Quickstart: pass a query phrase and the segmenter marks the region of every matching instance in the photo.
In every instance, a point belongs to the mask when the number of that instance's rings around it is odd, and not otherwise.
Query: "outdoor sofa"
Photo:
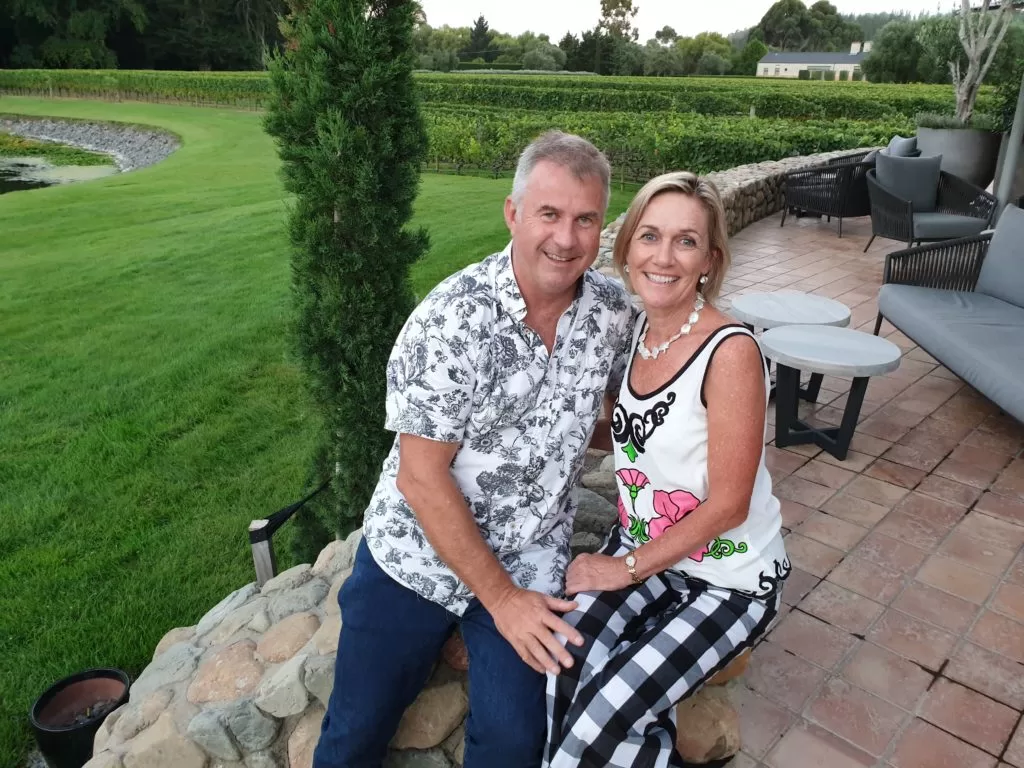
[[[883,280],[878,299],[879,315],[874,329],[878,335],[883,317],[959,377],[1019,421],[1024,422],[1024,210],[1009,205],[1000,218],[994,232],[890,253],[886,259]]]

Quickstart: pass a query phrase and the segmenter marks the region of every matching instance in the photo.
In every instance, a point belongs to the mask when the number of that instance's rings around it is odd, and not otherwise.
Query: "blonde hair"
[[[726,216],[720,194],[713,182],[685,170],[661,175],[647,182],[636,195],[630,205],[623,223],[616,236],[613,251],[613,264],[629,290],[633,290],[625,270],[627,256],[630,244],[646,208],[655,197],[666,192],[677,192],[696,198],[707,213],[709,242],[708,248],[711,265],[707,275],[707,282],[698,288],[706,300],[711,303],[718,296],[727,270],[731,262],[726,225]]]

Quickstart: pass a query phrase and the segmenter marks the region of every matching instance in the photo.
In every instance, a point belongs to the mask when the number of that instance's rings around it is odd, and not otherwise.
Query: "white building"
[[[849,72],[848,79],[852,79],[853,72],[859,72],[864,58],[870,52],[872,43],[859,41],[851,44],[849,52],[780,52],[767,54],[759,61],[756,75],[762,77],[798,78],[800,70],[817,71]],[[840,79],[837,73],[836,79]]]

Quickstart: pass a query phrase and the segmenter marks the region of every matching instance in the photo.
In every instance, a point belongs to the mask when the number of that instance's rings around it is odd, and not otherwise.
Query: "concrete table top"
[[[740,321],[758,328],[768,329],[791,325],[817,325],[845,327],[850,324],[851,312],[847,306],[838,301],[813,294],[790,290],[781,290],[774,292],[759,292],[740,295],[732,299],[730,314]]]
[[[850,329],[819,325],[791,325],[766,330],[759,340],[764,354],[775,362],[801,371],[853,378],[884,374],[899,368],[902,350],[890,341],[870,334]]]

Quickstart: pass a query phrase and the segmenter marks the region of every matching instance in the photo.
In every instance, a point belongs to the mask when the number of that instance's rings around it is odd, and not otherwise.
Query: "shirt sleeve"
[[[386,429],[443,442],[461,442],[470,416],[476,376],[470,353],[470,325],[455,312],[446,312],[441,302],[424,302],[411,315],[394,346],[387,368]]]
[[[632,341],[635,323],[640,312],[631,304],[628,313],[628,319],[623,323],[614,354],[609,374],[607,393],[613,397],[618,396],[632,352]]]

